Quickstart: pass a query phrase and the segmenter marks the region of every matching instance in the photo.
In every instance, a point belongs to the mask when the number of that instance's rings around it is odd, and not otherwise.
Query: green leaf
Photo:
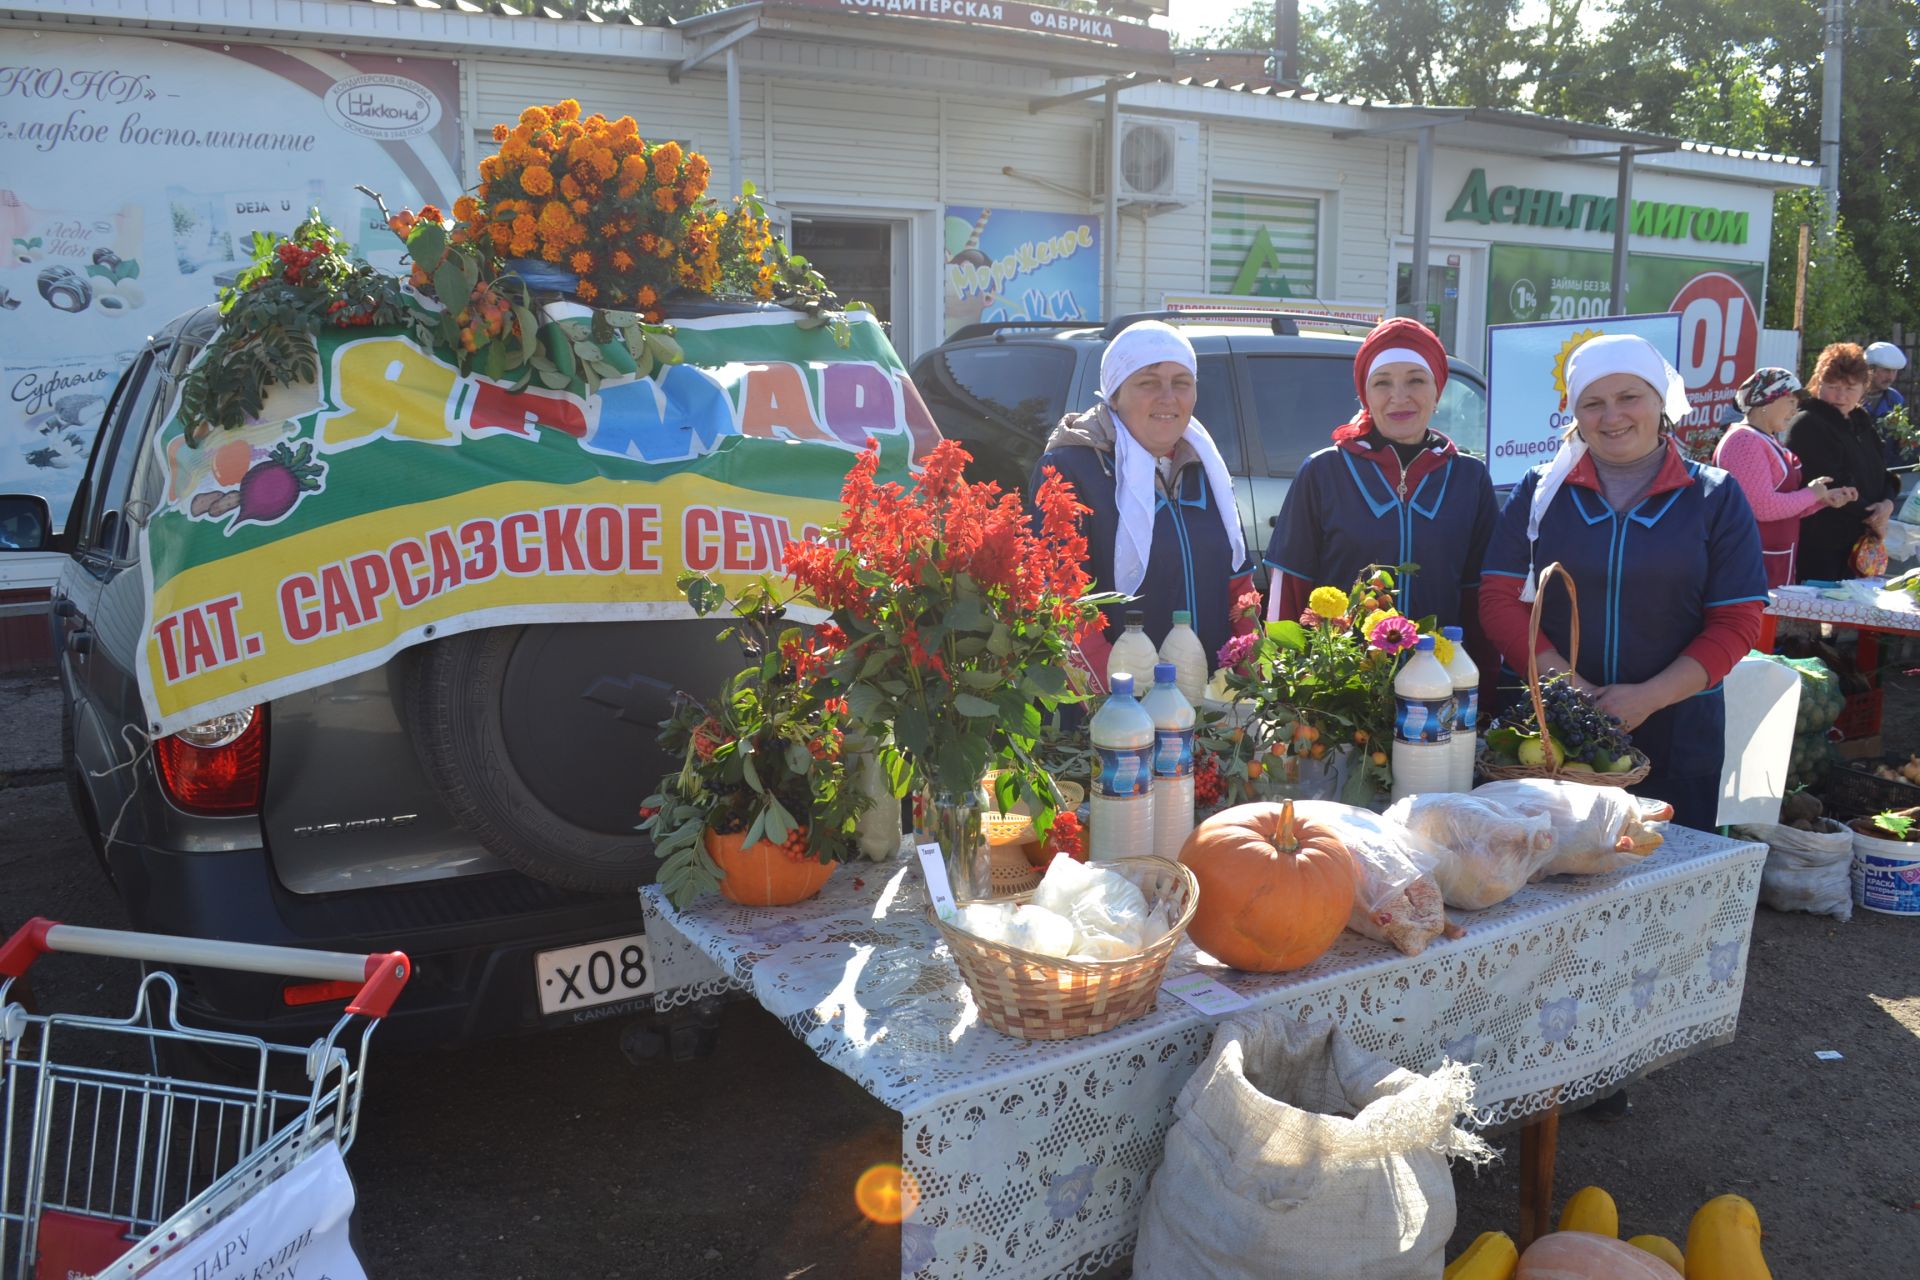
[[[846,692],[850,716],[855,723],[864,724],[872,722],[882,706],[883,698],[877,689],[867,683],[856,683]]]
[[[1011,634],[1005,623],[996,623],[987,640],[987,650],[1000,658],[1011,654],[1013,648]]]
[[[956,694],[953,705],[960,714],[969,718],[998,718],[1001,713],[1000,707],[995,703],[970,693],[962,692]]]
[[[896,746],[890,744],[882,748],[880,755],[881,768],[888,781],[890,791],[896,797],[905,797],[915,777],[912,763],[908,756]]]
[[[445,229],[437,224],[430,222],[421,222],[416,225],[407,242],[409,251],[415,261],[432,272],[439,266],[447,251],[448,241]]]
[[[770,795],[767,798],[767,806],[762,815],[766,838],[777,844],[784,843],[797,825],[790,813],[777,798]]]
[[[1266,622],[1265,629],[1267,636],[1284,647],[1295,652],[1304,652],[1306,648],[1307,636],[1305,629],[1296,621],[1288,620]]]
[[[1026,674],[1029,681],[1042,696],[1058,698],[1069,691],[1069,682],[1066,673],[1061,669],[1050,664],[1039,664],[1029,668]]]
[[[787,769],[790,773],[804,777],[810,774],[814,762],[811,752],[802,744],[795,742],[789,742],[785,749]]]
[[[1005,681],[1005,675],[998,670],[962,669],[958,674],[960,682],[972,689],[989,690],[997,690]]]
[[[743,839],[743,847],[750,847],[766,837],[768,829],[769,809],[762,808],[756,815],[749,827]]]
[[[754,761],[754,751],[746,750],[740,753],[744,781],[754,792],[764,794],[766,790]]]

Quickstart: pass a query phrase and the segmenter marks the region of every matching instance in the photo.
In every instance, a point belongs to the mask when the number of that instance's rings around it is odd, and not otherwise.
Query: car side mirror
[[[0,495],[0,551],[38,552],[49,549],[51,541],[51,524],[49,507],[45,499],[36,495]]]

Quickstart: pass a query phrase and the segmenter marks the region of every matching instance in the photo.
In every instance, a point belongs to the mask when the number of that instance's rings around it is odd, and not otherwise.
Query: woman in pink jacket
[[[1735,391],[1735,404],[1745,417],[1729,429],[1714,451],[1713,464],[1731,474],[1741,488],[1758,522],[1769,590],[1794,581],[1794,562],[1801,518],[1823,506],[1840,508],[1857,497],[1853,488],[1832,486],[1825,476],[1802,484],[1801,463],[1780,441],[1800,406],[1801,383],[1790,370],[1774,367],[1760,368]]]

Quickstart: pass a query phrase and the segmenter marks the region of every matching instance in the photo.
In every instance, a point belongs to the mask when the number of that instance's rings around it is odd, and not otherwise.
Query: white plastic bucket
[[[1920,845],[1871,837],[1855,831],[1852,867],[1852,891],[1855,904],[1865,909],[1898,916],[1920,917]]]

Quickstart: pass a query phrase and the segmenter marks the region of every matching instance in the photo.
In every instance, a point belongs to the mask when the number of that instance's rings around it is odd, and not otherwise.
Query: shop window
[[[1351,419],[1358,407],[1353,380],[1353,363],[1351,357],[1293,356],[1256,356],[1247,358],[1252,413],[1257,424],[1269,475],[1293,476],[1311,453],[1330,445],[1332,429]]]
[[[1319,294],[1318,274],[1320,201],[1313,197],[1279,196],[1216,190],[1213,196],[1209,234],[1209,290],[1216,294],[1314,300]]]

